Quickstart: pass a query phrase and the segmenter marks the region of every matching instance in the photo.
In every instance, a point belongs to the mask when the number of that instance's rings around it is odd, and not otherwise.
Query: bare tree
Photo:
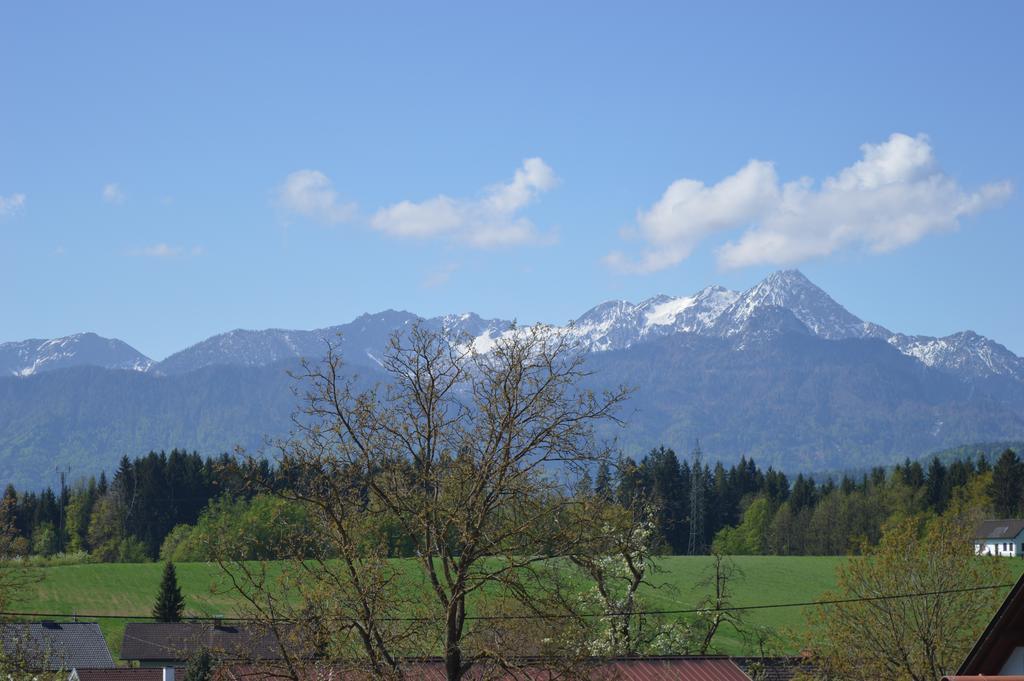
[[[460,680],[476,662],[514,666],[516,653],[471,626],[470,611],[488,612],[496,602],[516,606],[521,616],[538,618],[520,629],[547,630],[553,614],[570,612],[577,600],[570,596],[550,558],[570,555],[590,539],[594,524],[574,522],[567,483],[608,458],[608,450],[595,444],[594,425],[616,421],[615,411],[629,391],[592,392],[581,387],[587,376],[581,353],[568,336],[547,326],[516,329],[503,335],[487,353],[477,352],[470,343],[417,325],[404,335],[394,335],[381,363],[390,380],[376,389],[358,390],[331,345],[322,364],[304,364],[305,409],[294,418],[293,436],[278,445],[278,464],[287,484],[273,493],[304,504],[308,511],[302,546],[287,569],[275,578],[275,588],[299,597],[272,596],[265,572],[248,576],[237,562],[224,565],[257,613],[272,604],[276,620],[291,620],[322,635],[321,647],[332,660],[355,660],[378,679],[402,676],[401,656],[442,652],[448,680]],[[390,539],[397,533],[409,547],[412,560],[393,560]],[[553,638],[530,638],[529,653]]]
[[[736,580],[743,577],[743,573],[731,558],[716,552],[712,554],[712,563],[705,579],[701,581],[700,586],[709,589],[710,593],[700,603],[696,626],[699,633],[697,652],[702,655],[707,654],[711,647],[715,636],[723,624],[731,625],[737,632],[744,634],[744,625],[741,611],[733,609],[732,588]]]

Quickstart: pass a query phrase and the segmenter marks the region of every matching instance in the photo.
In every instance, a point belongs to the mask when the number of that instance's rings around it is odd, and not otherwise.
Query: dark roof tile
[[[113,668],[115,664],[97,623],[93,622],[44,622],[40,623],[12,623],[0,625],[0,640],[5,655],[20,658],[30,666],[48,670],[69,670],[76,667]]]
[[[992,520],[986,520],[979,523],[975,530],[974,539],[1001,539],[1006,540],[1016,538],[1024,529],[1024,520],[1018,519],[996,519]]]
[[[127,623],[125,630],[120,653],[121,660],[157,661],[164,660],[186,660],[203,649],[223,658],[241,660],[272,660],[281,658],[281,647],[276,636],[265,628],[249,625],[214,624],[202,622],[180,622],[176,623]],[[286,633],[283,638],[292,651],[299,651],[304,646]],[[312,657],[311,650],[304,653],[296,652],[299,656]]]

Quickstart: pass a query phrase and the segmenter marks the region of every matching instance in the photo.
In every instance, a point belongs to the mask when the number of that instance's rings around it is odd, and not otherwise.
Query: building
[[[107,669],[86,668],[78,669],[72,669],[68,677],[68,681],[185,681],[185,668],[162,668],[115,667]]]
[[[580,663],[573,674],[567,674],[565,669],[540,659],[534,660],[515,672],[504,670],[497,666],[480,663],[470,668],[465,677],[469,681],[553,681],[559,679],[584,678],[593,681],[747,681],[751,679],[734,661],[726,657],[688,657],[648,657],[605,659]],[[213,681],[280,681],[284,674],[282,669],[269,666],[229,665],[220,668],[214,673]],[[367,681],[369,676],[364,672],[311,663],[296,671],[301,681]],[[407,661],[403,668],[406,677],[423,681],[444,681],[447,677],[443,660],[432,658]]]
[[[204,650],[225,661],[246,661],[277,660],[282,658],[282,645],[289,645],[288,651],[299,658],[312,658],[315,652],[284,632],[284,643],[270,630],[252,625],[233,625],[218,621],[212,622],[130,623],[126,625],[120,653],[120,660],[144,667],[184,667],[193,656]]]
[[[990,555],[1010,557],[1024,557],[1024,520],[1012,519],[999,519],[995,520],[986,520],[980,523],[975,531],[974,546],[975,553],[981,555]]]
[[[102,670],[79,670],[72,681],[183,681],[182,667],[197,653],[206,649],[221,661],[214,674],[214,681],[277,681],[290,676],[277,637],[265,629],[251,625],[230,626],[223,623],[182,622],[178,623],[128,623],[121,648],[121,659],[139,666],[119,675],[104,674]],[[808,659],[797,657],[761,658],[709,656],[664,656],[582,660],[574,663],[575,677],[569,676],[549,658],[529,658],[518,661],[524,665],[523,673],[509,674],[493,663],[480,662],[468,673],[467,680],[505,681],[528,679],[536,681],[582,677],[596,681],[620,681],[625,678],[640,681],[750,681],[753,677],[770,681],[790,681],[798,671],[811,669]],[[366,674],[319,660],[313,649],[304,648],[285,629],[281,635],[289,644],[288,651],[302,681],[368,681]],[[413,658],[402,662],[407,679],[446,679],[444,660],[439,658]]]
[[[115,664],[97,623],[93,622],[42,622],[38,623],[10,623],[0,625],[0,644],[2,644],[4,656],[27,669],[37,671],[69,670],[77,667],[101,669],[112,669]]]
[[[987,679],[1024,679],[1024,576],[1022,576],[1012,589],[954,676],[946,676],[943,681],[983,681]]]

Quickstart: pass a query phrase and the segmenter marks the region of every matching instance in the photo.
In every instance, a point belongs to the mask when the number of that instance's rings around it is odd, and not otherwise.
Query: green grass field
[[[44,577],[23,593],[16,606],[20,611],[43,613],[77,613],[85,620],[90,615],[129,615],[148,616],[157,592],[163,564],[92,564],[35,568]],[[840,557],[778,557],[742,556],[733,559],[743,574],[735,579],[733,603],[738,607],[811,601],[835,586],[835,567],[847,559]],[[710,557],[666,557],[659,561],[659,570],[651,580],[657,587],[644,593],[650,608],[660,610],[693,608],[707,590],[695,587],[707,573],[711,563]],[[216,565],[197,563],[176,565],[180,585],[185,596],[187,614],[201,616],[223,615],[230,618],[235,613],[234,601],[230,594],[219,592],[219,570]],[[806,608],[792,607],[755,610],[745,614],[747,623],[771,627],[780,636],[783,652],[797,652]],[[723,628],[714,642],[720,652],[735,654],[755,651],[734,630]],[[117,657],[126,620],[103,619],[99,622],[113,654]],[[1024,561],[1010,561],[1015,578],[1024,572]]]

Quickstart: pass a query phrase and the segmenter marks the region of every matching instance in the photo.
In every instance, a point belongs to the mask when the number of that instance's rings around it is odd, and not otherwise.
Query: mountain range
[[[745,453],[787,470],[816,470],[883,463],[966,442],[1024,437],[1024,360],[995,341],[966,330],[942,338],[904,335],[856,317],[796,270],[776,272],[743,293],[713,285],[686,297],[658,295],[638,303],[608,301],[590,309],[564,328],[588,353],[594,387],[625,383],[638,388],[627,409],[625,430],[605,433],[634,455],[660,443],[687,450],[698,436],[710,455],[729,461]],[[417,323],[463,336],[483,353],[514,326],[510,320],[484,319],[472,313],[423,319],[413,313],[390,310],[361,316],[346,324],[314,330],[236,330],[216,335],[156,363],[122,341],[85,333],[52,340],[31,340],[0,344],[0,478],[34,486],[46,480],[54,466],[72,465],[83,474],[111,468],[121,455],[177,446],[213,453],[239,446],[258,447],[264,437],[285,434],[293,404],[286,371],[300,358],[319,359],[328,339],[338,342],[345,360],[369,382],[380,379],[378,360],[392,334]]]

